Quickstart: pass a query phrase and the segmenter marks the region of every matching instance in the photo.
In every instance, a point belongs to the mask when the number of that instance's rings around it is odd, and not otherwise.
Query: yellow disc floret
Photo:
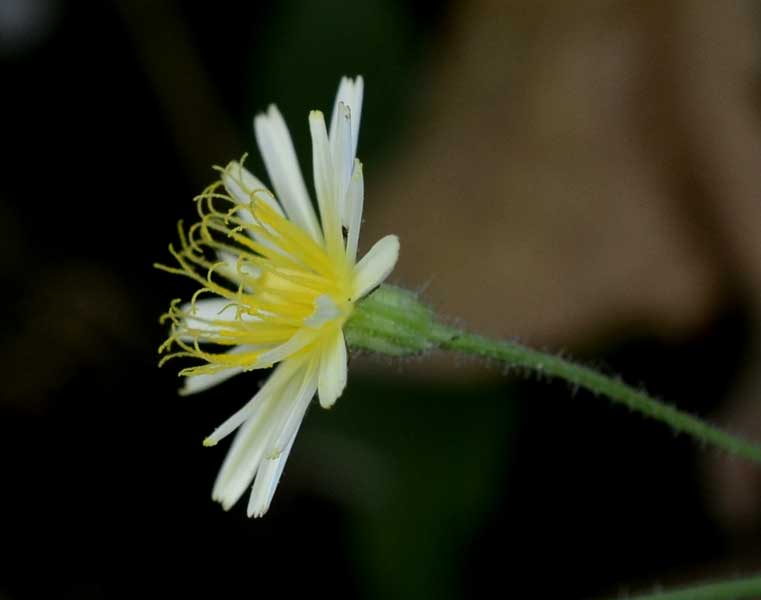
[[[224,369],[235,368],[246,370],[271,366],[285,353],[292,355],[310,351],[326,337],[342,327],[352,310],[352,267],[344,252],[326,247],[285,217],[270,192],[265,189],[252,191],[249,204],[243,204],[227,194],[222,181],[217,181],[196,198],[200,221],[185,230],[181,222],[179,226],[180,248],[169,247],[179,267],[156,266],[166,271],[188,276],[201,286],[188,304],[175,299],[161,319],[172,322],[171,332],[159,352],[168,352],[161,362],[180,356],[202,359],[205,364],[184,368],[179,375],[212,374]],[[218,314],[213,315],[197,310],[196,301],[204,293],[220,299]]]

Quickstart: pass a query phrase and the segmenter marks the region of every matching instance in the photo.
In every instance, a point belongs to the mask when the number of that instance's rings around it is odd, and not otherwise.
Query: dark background
[[[306,593],[359,598],[457,598],[492,593],[518,598],[590,598],[665,584],[750,572],[761,563],[758,521],[734,519],[715,509],[712,498],[722,492],[708,473],[706,454],[688,439],[565,385],[514,376],[465,359],[446,375],[428,366],[429,357],[405,362],[357,357],[347,391],[332,411],[310,410],[271,509],[263,519],[248,520],[241,505],[226,513],[209,498],[225,450],[202,448],[202,439],[253,394],[259,375],[248,373],[203,394],[181,398],[173,366],[156,369],[157,349],[165,333],[157,320],[172,298],[193,293],[188,283],[151,268],[155,261],[166,261],[178,218],[193,218],[192,197],[214,177],[211,167],[250,152],[249,167],[262,173],[251,130],[251,116],[276,101],[289,124],[303,167],[309,163],[306,115],[311,108],[329,109],[340,75],[362,73],[367,84],[359,155],[368,166],[368,220],[393,194],[372,194],[373,180],[395,173],[421,103],[441,81],[448,49],[456,46],[463,4],[421,1],[315,2],[85,2],[1,0],[3,184],[0,188],[0,266],[2,273],[0,436],[4,598],[112,598],[146,592],[136,581],[148,574],[169,575],[165,593],[194,589],[198,580],[215,577],[214,596]],[[677,334],[637,325],[563,336],[493,330],[484,333],[521,336],[570,353],[701,416],[722,414],[755,344],[753,296],[740,265],[724,279],[717,301]],[[113,585],[69,587],[52,573],[118,577]],[[446,293],[433,287],[422,295],[436,306],[446,305]],[[391,280],[418,289],[425,283],[402,272]],[[45,575],[12,585],[11,577],[28,569]],[[416,261],[402,237],[402,263]],[[497,318],[512,307],[482,305]],[[421,206],[434,206],[438,198],[420,197]],[[482,298],[477,289],[470,294],[477,311]]]

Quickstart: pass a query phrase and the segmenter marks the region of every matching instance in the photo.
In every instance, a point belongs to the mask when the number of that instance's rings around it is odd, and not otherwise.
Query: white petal
[[[342,102],[350,108],[352,119],[352,149],[351,153],[352,159],[356,156],[356,151],[358,139],[363,98],[363,90],[364,84],[362,76],[358,76],[354,81],[344,76],[340,82],[335,101],[331,120],[330,135],[332,140],[335,130],[338,104]]]
[[[325,344],[320,363],[318,390],[320,405],[324,408],[330,408],[342,393],[346,385],[347,379],[347,357],[346,346],[342,330],[339,329],[334,337]]]
[[[213,489],[212,498],[222,504],[226,511],[235,504],[253,480],[261,461],[264,457],[268,442],[274,434],[273,429],[274,422],[278,409],[283,410],[283,402],[287,400],[296,378],[295,386],[302,382],[292,372],[287,378],[284,373],[265,395],[264,388],[257,394],[259,401],[255,403],[249,417],[239,429],[218,476]],[[297,373],[302,365],[296,364]]]
[[[222,181],[229,195],[239,203],[248,206],[254,199],[258,199],[265,203],[283,217],[283,212],[279,204],[263,183],[237,161],[230,161],[222,173]],[[241,211],[237,214],[248,222],[253,222],[253,217],[249,211]]]
[[[178,391],[181,396],[190,395],[210,388],[242,372],[243,368],[236,367],[210,374],[192,375],[185,378],[183,382],[183,387]]]
[[[383,282],[393,269],[397,261],[399,252],[399,241],[396,235],[387,235],[376,243],[357,264],[354,270],[353,293],[354,302],[359,299]]]
[[[256,410],[264,405],[266,400],[281,389],[292,377],[299,366],[298,361],[286,361],[276,367],[264,385],[250,401],[218,427],[204,441],[204,446],[214,446],[222,439],[231,433],[252,416]]]
[[[224,268],[236,274],[240,270],[247,276],[255,279],[260,277],[262,274],[262,269],[249,261],[244,259],[239,261],[240,257],[232,253],[224,251],[218,251],[217,254],[219,261],[225,263]]]
[[[314,181],[326,245],[329,249],[343,243],[336,193],[337,190],[335,172],[323,115],[320,111],[310,111],[309,120],[312,144]]]
[[[286,462],[307,409],[316,390],[317,384],[316,368],[311,363],[304,376],[299,392],[293,400],[291,409],[283,426],[282,430],[265,452],[266,458],[261,461],[255,479],[248,505],[247,513],[249,517],[253,516],[258,517],[263,515],[268,509]]]
[[[203,298],[192,303],[189,302],[182,305],[181,310],[188,312],[202,319],[214,320],[222,318],[220,315],[225,314],[230,318],[234,318],[235,310],[235,306],[229,300],[222,298]]]
[[[187,396],[210,388],[244,371],[241,367],[233,367],[211,374],[191,375],[184,378],[183,386],[179,391],[180,396]],[[236,354],[254,351],[257,347],[250,345],[241,345],[235,347],[227,352],[231,354]]]
[[[269,190],[265,187],[263,183],[254,176],[239,163],[235,161],[231,161],[222,173],[222,180],[226,190],[232,199],[250,210],[238,210],[235,215],[247,224],[255,224],[255,219],[251,210],[251,203],[257,200],[272,208],[278,215],[285,216],[278,202]],[[278,249],[266,236],[259,235],[250,229],[245,229],[246,233],[253,239],[266,247],[273,249]]]
[[[254,368],[266,368],[276,363],[281,361],[302,349],[317,338],[318,333],[312,330],[304,329],[300,329],[286,342],[261,355],[258,359]]]
[[[244,259],[239,260],[239,257],[231,253],[223,251],[217,251],[217,259],[224,264],[217,267],[216,271],[233,282],[237,285],[241,285],[243,290],[250,293],[253,289],[253,283],[262,276],[262,269]]]
[[[309,365],[303,377],[303,381],[298,391],[294,396],[291,408],[286,415],[278,435],[273,437],[267,449],[267,456],[271,458],[277,457],[294,437],[317,390],[318,382],[318,360],[312,360]]]
[[[357,248],[363,210],[364,190],[363,172],[362,163],[356,158],[354,162],[353,172],[346,198],[346,211],[348,215],[347,228],[346,255],[352,265],[356,259]]]
[[[247,509],[247,516],[252,517],[260,517],[264,515],[269,508],[286,462],[295,440],[295,434],[285,449],[276,459],[265,459],[260,463],[252,490]]]
[[[254,121],[255,136],[273,187],[289,218],[310,234],[314,239],[319,241],[321,237],[316,217],[310,201],[288,129],[278,109],[272,104],[267,113],[257,115]]]
[[[267,437],[266,424],[268,420],[266,413],[269,406],[264,405],[256,418],[249,419],[240,428],[228,453],[214,486],[211,497],[222,504],[225,510],[229,510],[243,494],[253,479],[264,453]]]
[[[182,341],[193,342],[198,337],[200,342],[213,342],[216,334],[225,328],[227,323],[233,322],[239,317],[242,321],[253,322],[261,321],[260,317],[243,312],[238,315],[238,306],[229,300],[222,298],[199,299],[194,303],[184,303],[180,309],[190,315],[182,320],[179,327],[179,337]],[[193,330],[192,334],[182,330]]]
[[[191,315],[183,320],[181,326],[186,328],[210,332],[214,332],[220,329],[221,326],[207,321],[234,321],[237,309],[235,304],[224,298],[205,298],[196,301],[195,303],[184,303],[179,309]]]
[[[334,179],[337,208],[341,219],[341,224],[347,225],[349,218],[347,210],[346,195],[352,172],[354,157],[352,153],[352,123],[350,110],[347,105],[342,102],[338,106],[334,118],[337,122],[335,130],[331,132],[330,139],[331,154],[333,167],[335,172]]]

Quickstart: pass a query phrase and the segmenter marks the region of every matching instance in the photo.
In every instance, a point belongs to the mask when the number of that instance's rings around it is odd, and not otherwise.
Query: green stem
[[[761,597],[761,576],[754,576],[746,578],[733,580],[664,592],[660,592],[632,597],[628,600],[740,600],[757,598]]]
[[[667,424],[676,431],[686,433],[700,441],[757,463],[761,463],[761,447],[732,435],[694,416],[679,410],[629,386],[616,377],[611,377],[565,359],[531,349],[515,343],[494,340],[439,323],[431,309],[418,301],[416,294],[393,286],[384,285],[357,305],[344,330],[347,342],[352,347],[395,356],[418,354],[437,347],[445,350],[484,357],[560,379],[607,398],[632,410]],[[744,579],[704,585],[688,589],[638,596],[631,600],[740,600],[761,597],[761,575]]]
[[[351,347],[396,356],[418,354],[437,347],[445,350],[484,357],[560,379],[607,398],[632,410],[665,423],[676,431],[687,433],[702,442],[761,464],[761,447],[735,436],[625,384],[618,378],[609,376],[562,358],[534,350],[515,343],[494,340],[439,323],[432,309],[419,302],[415,294],[407,290],[384,285],[357,305],[344,330],[347,342]],[[761,575],[749,578],[704,585],[687,589],[638,596],[630,600],[740,600],[761,597]]]
[[[537,372],[562,379],[592,392],[606,397],[615,402],[626,406],[632,410],[670,425],[675,431],[689,434],[698,440],[761,464],[761,447],[730,434],[692,415],[679,410],[627,385],[618,379],[604,375],[596,371],[561,358],[509,342],[491,340],[487,338],[437,324],[434,334],[437,345],[444,349],[491,358],[513,365],[527,368]]]
[[[509,342],[494,340],[441,324],[432,310],[420,302],[413,292],[384,284],[356,306],[354,312],[345,329],[346,340],[352,347],[395,356],[402,356],[424,352],[437,347],[445,350],[490,358],[512,366],[517,366],[566,381],[625,406],[639,413],[665,423],[678,432],[684,432],[702,442],[757,463],[761,463],[761,447],[724,431],[694,416],[682,411],[624,383],[618,378],[608,376],[565,359]]]

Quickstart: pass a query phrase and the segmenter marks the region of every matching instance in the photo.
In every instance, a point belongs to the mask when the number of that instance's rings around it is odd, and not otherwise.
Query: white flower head
[[[340,81],[328,133],[322,112],[313,110],[309,115],[318,220],[301,172],[287,126],[274,104],[253,120],[256,140],[268,173],[272,191],[237,161],[226,165],[219,180],[197,197],[200,220],[185,231],[180,225],[181,249],[169,249],[180,265],[161,269],[191,277],[202,286],[188,303],[173,302],[165,316],[173,325],[161,352],[173,350],[161,360],[182,356],[202,359],[203,363],[180,371],[186,378],[181,394],[199,392],[246,370],[275,367],[266,383],[247,404],[210,434],[203,444],[211,446],[238,429],[213,489],[212,497],[229,510],[253,483],[247,514],[258,517],[267,512],[302,419],[316,392],[322,407],[329,408],[343,392],[347,377],[347,352],[342,329],[356,302],[387,278],[398,258],[399,239],[392,234],[379,240],[361,260],[356,260],[364,193],[362,165],[356,156],[364,83],[361,77]]]

